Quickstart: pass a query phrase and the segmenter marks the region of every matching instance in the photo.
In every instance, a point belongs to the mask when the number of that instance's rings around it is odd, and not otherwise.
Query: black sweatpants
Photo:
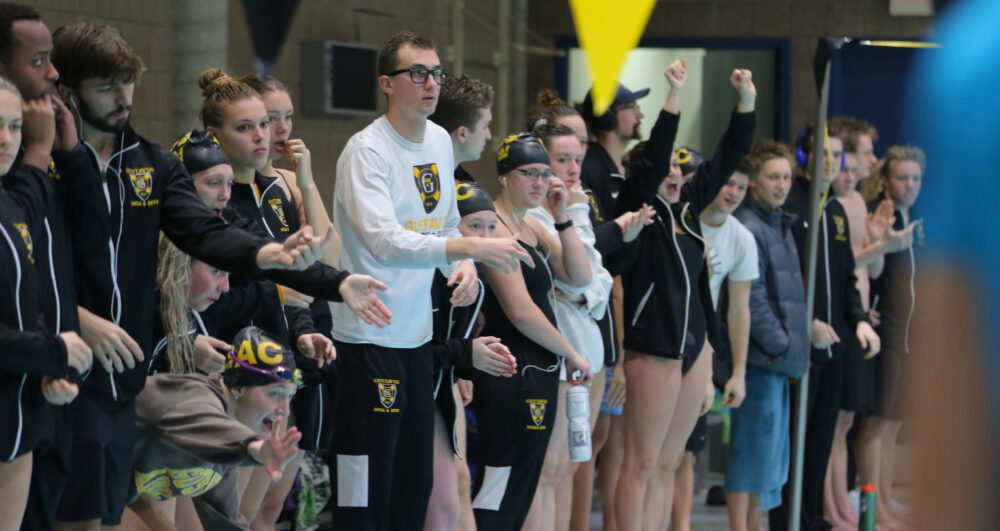
[[[334,444],[336,456],[334,485],[336,505],[332,514],[335,529],[368,530],[422,530],[433,482],[433,439],[434,413],[432,349],[429,343],[413,349],[397,349],[368,344],[335,343],[340,364],[334,429],[337,435]]]
[[[545,372],[531,368],[525,369],[529,363],[543,368],[555,363],[555,357],[547,352],[530,360],[524,357],[518,349],[510,347],[518,358],[518,373],[510,378],[483,375],[475,381],[472,407],[477,419],[479,432],[476,445],[469,449],[470,460],[479,471],[472,489],[473,499],[472,503],[477,527],[480,531],[511,530],[520,529],[528,513],[537,485],[556,415],[559,383],[558,362],[554,372]]]
[[[810,363],[803,471],[801,530],[828,530],[832,527],[824,519],[823,497],[825,476],[841,402],[844,376],[844,364],[839,361],[823,363]],[[782,490],[782,505],[771,510],[769,516],[771,531],[785,531],[788,527],[793,471],[790,467],[788,482]],[[795,425],[792,421],[792,440],[794,449]],[[798,406],[793,402],[793,419]]]
[[[73,440],[71,406],[49,406],[44,416],[45,424],[41,440],[34,450],[32,470],[27,504],[21,528],[24,531],[46,531],[51,530],[57,507],[69,478],[69,458]]]

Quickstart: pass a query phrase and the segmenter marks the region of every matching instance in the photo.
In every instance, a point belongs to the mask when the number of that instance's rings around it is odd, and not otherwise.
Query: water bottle
[[[861,488],[860,507],[859,531],[875,531],[876,504],[876,488],[870,483],[868,483]]]
[[[571,462],[586,462],[590,460],[592,452],[589,419],[590,414],[589,407],[589,394],[588,389],[582,386],[572,386],[566,391],[567,416],[569,421],[568,426],[570,458]]]

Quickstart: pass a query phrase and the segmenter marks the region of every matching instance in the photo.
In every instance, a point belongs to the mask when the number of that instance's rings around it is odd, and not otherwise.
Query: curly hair
[[[462,126],[472,129],[479,118],[480,111],[490,109],[493,101],[494,89],[487,83],[464,76],[448,79],[442,87],[435,112],[428,118],[432,121],[441,126],[450,133]]]
[[[159,238],[159,255],[157,267],[157,285],[160,292],[159,306],[163,328],[165,333],[167,357],[171,373],[194,373],[194,342],[190,333],[190,309],[188,303],[188,294],[191,283],[191,257],[180,250],[161,232]]]

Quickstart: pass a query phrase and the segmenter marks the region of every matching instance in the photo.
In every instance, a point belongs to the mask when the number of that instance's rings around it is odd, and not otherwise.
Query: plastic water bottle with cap
[[[570,458],[571,462],[585,462],[591,459],[592,451],[589,419],[590,413],[588,388],[581,386],[572,386],[566,391],[567,416],[569,421],[568,428]]]
[[[858,531],[875,531],[876,507],[876,488],[870,483],[868,483],[861,488],[860,514]]]

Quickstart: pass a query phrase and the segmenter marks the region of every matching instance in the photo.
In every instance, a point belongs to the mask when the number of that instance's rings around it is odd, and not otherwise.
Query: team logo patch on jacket
[[[27,225],[24,223],[14,223],[13,226],[17,229],[23,240],[27,251],[27,257],[30,263],[34,264],[33,254],[32,256],[33,246],[32,239]]]
[[[128,169],[127,171],[134,191],[141,201],[147,201],[152,191],[152,173],[151,168],[146,168],[137,170]]]
[[[440,181],[437,165],[433,163],[428,164],[413,166],[414,179],[422,200],[425,211],[425,213],[431,213],[437,205],[440,199],[441,192]]]
[[[545,415],[547,400],[543,399],[528,399],[525,401],[529,406],[530,415],[533,425],[527,425],[526,427],[530,430],[545,430],[547,427],[542,425]]]
[[[283,203],[282,199],[278,198],[268,200],[268,203],[271,208],[275,214],[278,218],[279,222],[283,225],[282,231],[289,231],[288,225],[283,209]]]
[[[837,215],[833,215],[832,217],[834,221],[836,233],[834,238],[839,241],[847,241],[846,229],[845,222],[845,217]]]
[[[388,379],[376,378],[372,380],[377,384],[378,395],[379,401],[382,407],[373,408],[375,412],[386,413],[397,413],[401,410],[393,407],[397,397],[397,387],[400,380],[392,379]]]
[[[592,212],[595,220],[599,222],[603,222],[604,220],[594,196],[593,192],[588,189],[585,192],[588,198],[588,202]]]

